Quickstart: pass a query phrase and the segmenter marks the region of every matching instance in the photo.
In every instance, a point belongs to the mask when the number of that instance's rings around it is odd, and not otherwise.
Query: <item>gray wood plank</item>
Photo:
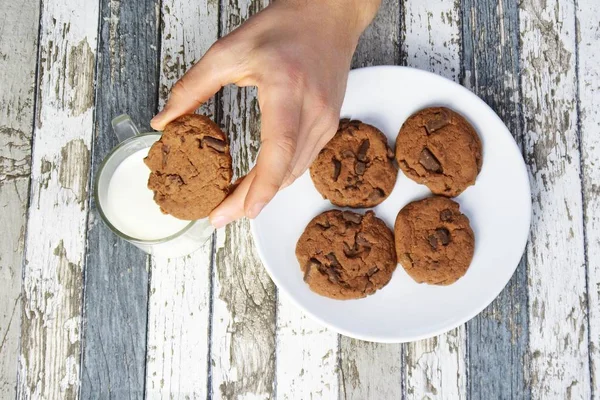
[[[217,232],[215,267],[213,271],[213,304],[211,360],[212,394],[217,398],[238,399],[265,399],[274,397],[275,369],[276,289],[257,255],[247,219],[244,219],[230,224]],[[254,163],[260,141],[260,115],[256,89],[228,86],[223,89],[218,112],[218,121],[229,136],[233,161],[234,180],[246,174]],[[268,0],[226,0],[221,3],[221,34],[226,35],[268,4]]]
[[[376,16],[372,22],[362,35],[358,43],[352,62],[352,69],[376,65],[397,65],[401,62],[400,51],[400,42],[401,18],[400,11],[402,0],[383,0]]]
[[[402,344],[384,344],[361,341],[340,335],[340,399],[396,399],[402,397]],[[401,62],[399,41],[400,29],[400,3],[395,0],[384,0],[375,19],[363,34],[359,42],[352,64],[352,68],[357,68],[375,65],[397,65]]]
[[[497,112],[513,134],[518,143],[522,144],[522,115],[520,103],[519,58],[519,39],[518,0],[509,0],[501,3],[491,0],[462,0],[463,54],[464,84],[478,95]],[[528,342],[527,285],[527,268],[523,259],[514,275],[500,296],[487,308],[467,324],[468,346],[468,393],[470,398],[479,399],[511,398],[516,399],[527,399],[532,396],[526,380],[526,358]]]
[[[85,319],[81,398],[142,398],[144,392],[148,290],[147,256],[136,248],[117,238],[100,220],[92,199],[89,223],[88,252],[85,279],[84,315]],[[101,17],[96,106],[97,110],[92,161],[92,169],[95,174],[103,158],[117,142],[110,124],[111,118],[126,111],[142,129],[149,127],[149,120],[157,110],[158,48],[158,2],[153,0],[130,2],[101,0]]]
[[[27,204],[31,167],[31,141],[33,126],[35,73],[36,69],[39,12],[40,6],[39,1],[19,0],[21,1],[2,1],[3,22],[0,28],[0,94],[0,225],[2,229],[2,240],[0,240],[0,399],[14,398],[16,394],[21,315],[21,287]]]

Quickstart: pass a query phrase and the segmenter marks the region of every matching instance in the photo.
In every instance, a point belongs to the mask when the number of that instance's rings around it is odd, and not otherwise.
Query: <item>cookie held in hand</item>
[[[191,114],[182,116],[167,124],[160,140],[154,143],[144,161],[151,171],[147,187],[154,191],[154,199],[163,212],[184,220],[194,220],[204,218],[225,199],[228,193],[232,176],[232,164],[227,137],[215,123],[206,116]]]

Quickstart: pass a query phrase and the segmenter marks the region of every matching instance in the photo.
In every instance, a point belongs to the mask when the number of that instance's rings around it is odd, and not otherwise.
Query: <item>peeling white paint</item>
[[[276,373],[277,386],[276,399],[337,399],[339,389],[338,378],[338,335],[308,317],[295,305],[281,294],[278,299],[276,355],[277,356]]]
[[[146,392],[149,398],[206,398],[208,386],[209,314],[212,243],[210,239],[203,247],[191,255],[182,259],[172,260],[153,258],[151,264],[151,283],[149,307],[148,338],[148,357],[146,371]],[[160,81],[160,107],[164,106],[171,87],[192,64],[183,62],[187,59],[199,59],[217,38],[218,15],[217,4],[209,1],[183,0],[166,0],[161,3],[163,27],[161,48]],[[211,101],[200,110],[209,116],[214,116],[214,105]],[[179,67],[172,67],[175,59]]]
[[[405,4],[404,22],[406,27],[403,46],[408,66],[427,70],[441,75],[458,82],[461,64],[460,52],[461,40],[460,11],[455,0],[408,0]],[[408,398],[437,397],[447,399],[466,398],[466,334],[464,325],[447,333],[432,339],[410,343],[404,346],[405,376],[405,390]]]
[[[213,301],[211,362],[215,365],[212,371],[212,386],[215,398],[268,399],[273,397],[275,374],[275,288],[258,257],[254,246],[247,219],[229,225],[217,233],[216,263],[213,278]],[[220,122],[229,136],[233,161],[234,180],[248,172],[257,151],[256,141],[258,137],[259,115],[255,89],[229,86],[223,89],[221,100],[223,109]],[[249,17],[251,13],[267,5],[268,0],[231,0],[221,12],[221,35],[227,34]]]
[[[85,67],[93,62],[98,24],[98,2],[66,5],[58,1],[43,1],[41,24],[38,104],[32,161],[32,186],[30,212],[27,230],[27,250],[23,286],[24,296],[18,398],[76,398],[79,386],[80,350],[80,323],[82,295],[82,267],[85,254],[86,234],[87,202],[81,198],[82,187],[64,188],[60,181],[67,182],[87,182],[89,171],[89,157],[84,157],[83,153],[89,154],[93,128],[93,91],[94,83],[93,68]],[[69,143],[80,143],[76,152],[69,151]]]
[[[520,4],[520,13],[522,84],[526,160],[529,166],[533,200],[533,219],[527,258],[529,285],[529,319],[530,381],[533,398],[590,398],[586,309],[586,280],[584,264],[583,227],[579,145],[577,135],[575,48],[575,10],[572,2],[559,0],[526,0]]]
[[[593,0],[578,0],[577,5],[577,14],[579,25],[578,45],[579,55],[579,79],[581,142],[582,155],[585,223],[588,272],[588,302],[589,334],[590,342],[589,347],[591,366],[591,382],[594,399],[600,399],[600,210],[600,137],[597,130],[600,125],[600,56],[598,49],[600,42],[600,2]]]

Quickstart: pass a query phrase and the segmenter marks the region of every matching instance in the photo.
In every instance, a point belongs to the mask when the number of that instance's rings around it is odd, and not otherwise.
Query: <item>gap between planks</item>
[[[600,207],[600,140],[596,132],[600,123],[600,57],[596,49],[600,41],[600,3],[593,0],[578,0],[576,3],[575,18],[577,37],[576,47],[577,57],[579,134],[581,157],[584,217],[585,260],[587,267],[587,290],[589,365],[592,400],[600,397],[600,215],[598,211]]]

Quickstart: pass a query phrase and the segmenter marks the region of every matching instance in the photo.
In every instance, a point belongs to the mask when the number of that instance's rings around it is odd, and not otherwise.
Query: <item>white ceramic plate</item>
[[[399,264],[388,285],[367,298],[347,301],[332,300],[313,293],[304,282],[295,254],[296,242],[310,220],[320,213],[335,207],[317,192],[307,172],[292,185],[277,195],[252,224],[252,228],[259,254],[273,280],[281,292],[312,317],[339,333],[360,339],[379,342],[406,342],[434,336],[459,326],[479,313],[500,293],[517,267],[527,241],[531,216],[531,198],[527,171],[519,149],[503,122],[483,101],[462,86],[439,76],[415,69],[399,67],[372,67],[351,71],[341,114],[374,125],[384,132],[393,148],[399,128],[412,113],[429,106],[442,105],[457,111],[469,120],[481,137],[483,148],[483,166],[475,184],[457,198],[463,212],[469,217],[476,239],[475,254],[471,265],[465,276],[451,286],[441,287],[415,283]],[[430,195],[428,188],[411,181],[400,170],[394,191],[383,203],[373,209],[392,229],[398,212],[407,203]]]

